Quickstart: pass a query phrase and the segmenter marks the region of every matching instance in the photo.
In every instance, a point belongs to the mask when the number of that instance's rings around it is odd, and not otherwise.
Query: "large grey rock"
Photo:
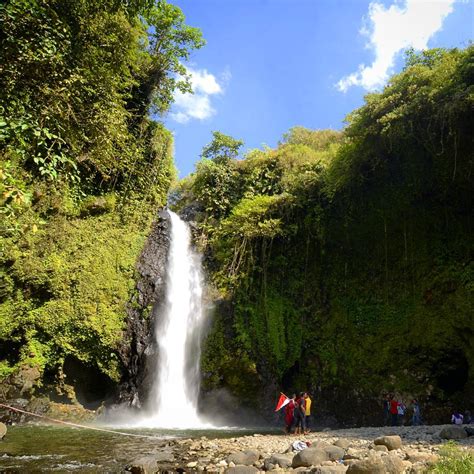
[[[225,473],[232,474],[252,474],[260,472],[257,468],[252,466],[236,465],[235,467],[231,467],[225,470]]]
[[[385,467],[386,474],[401,474],[405,472],[405,467],[404,463],[401,458],[395,455],[388,455],[381,458],[383,463]]]
[[[336,446],[327,446],[324,450],[327,454],[329,458],[329,460],[334,461],[336,461],[342,459],[345,454],[345,450],[341,448]]]
[[[458,426],[452,425],[454,426],[450,426],[443,428],[439,434],[439,437],[445,439],[463,439],[467,437],[468,436],[466,431],[465,430],[462,426]]]
[[[146,456],[137,459],[127,466],[126,470],[134,474],[153,474],[158,472],[158,468],[156,459],[152,456]]]
[[[0,440],[3,439],[7,432],[7,427],[4,423],[0,422]]]
[[[328,442],[321,440],[316,440],[318,441],[314,441],[311,445],[311,449],[323,449],[329,446],[331,446]]]
[[[333,443],[334,445],[343,449],[346,449],[350,447],[351,443],[349,440],[345,439],[338,439]]]
[[[228,463],[232,462],[236,465],[243,465],[248,466],[252,465],[259,460],[260,456],[258,452],[250,450],[246,450],[248,451],[234,453],[228,456],[227,461]]]
[[[386,446],[389,450],[393,450],[401,448],[402,444],[402,441],[400,436],[396,435],[391,435],[387,436],[383,436],[375,439],[374,442],[375,445],[382,445]]]
[[[320,449],[314,448],[308,448],[303,450],[295,455],[292,461],[292,468],[304,467],[317,466],[323,462],[328,460],[329,458],[328,454],[324,451]]]
[[[382,461],[378,458],[372,458],[368,459],[356,461],[350,464],[346,472],[349,474],[386,474],[385,466]]]
[[[294,456],[290,454],[273,454],[272,456],[266,459],[264,463],[266,471],[267,470],[269,470],[271,465],[275,466],[277,464],[282,468],[286,468],[291,467],[293,458]]]

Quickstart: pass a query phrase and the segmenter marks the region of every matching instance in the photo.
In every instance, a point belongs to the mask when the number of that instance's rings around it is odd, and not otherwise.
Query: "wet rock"
[[[343,449],[347,449],[349,448],[351,444],[349,440],[343,439],[338,439],[333,443],[334,445]]]
[[[156,459],[152,456],[147,456],[139,458],[126,467],[126,471],[130,472],[133,474],[152,474],[157,472],[158,468]]]
[[[2,440],[5,436],[7,432],[7,427],[4,423],[0,422],[0,440]]]
[[[295,455],[292,461],[292,468],[303,467],[318,466],[324,461],[328,460],[329,458],[328,454],[324,451],[320,449],[314,448],[308,448],[303,450]]]
[[[173,462],[175,459],[173,453],[169,451],[162,451],[154,454],[153,453],[153,458],[154,458],[156,462]]]
[[[465,430],[462,426],[456,426],[452,425],[454,426],[450,426],[443,428],[439,434],[439,437],[445,439],[463,439],[467,437],[468,436],[466,431]]]
[[[381,459],[377,458],[368,459],[356,461],[350,464],[346,472],[349,474],[385,474],[386,472],[385,467]]]
[[[341,448],[336,446],[328,446],[324,448],[324,450],[328,456],[331,461],[336,461],[340,459],[342,459],[345,454],[345,450]]]
[[[137,407],[141,407],[141,401],[147,398],[153,375],[150,365],[147,361],[153,356],[152,345],[153,332],[150,327],[153,323],[153,317],[143,317],[149,315],[153,308],[158,307],[165,298],[166,264],[170,241],[170,222],[168,213],[164,210],[159,213],[159,218],[153,223],[151,231],[136,265],[138,277],[135,290],[127,308],[126,330],[118,349],[119,355],[124,368],[122,380],[118,392],[118,402]]]
[[[252,474],[257,473],[260,471],[258,469],[252,466],[238,465],[234,466],[236,467],[231,467],[225,470],[225,473],[230,474]]]
[[[243,465],[248,466],[252,465],[257,462],[260,457],[259,452],[248,450],[243,452],[234,453],[228,456],[227,461],[228,463],[232,462],[236,465]]]
[[[382,436],[374,440],[374,444],[377,445],[382,445],[386,446],[389,450],[393,450],[401,448],[402,444],[402,441],[400,436],[396,435],[392,435],[388,436]]]
[[[264,465],[266,470],[270,470],[269,464],[274,466],[278,464],[281,468],[286,468],[291,467],[293,458],[295,456],[288,454],[275,454],[271,456],[272,457],[266,459]]]

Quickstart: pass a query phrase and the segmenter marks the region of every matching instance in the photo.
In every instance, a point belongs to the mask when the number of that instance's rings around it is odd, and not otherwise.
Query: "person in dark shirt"
[[[296,401],[296,407],[294,412],[295,428],[295,435],[300,434],[304,434],[306,429],[305,419],[306,409],[306,404],[304,396],[304,393],[300,393],[300,394]]]
[[[390,422],[390,395],[386,394],[383,400],[383,425],[388,426]]]

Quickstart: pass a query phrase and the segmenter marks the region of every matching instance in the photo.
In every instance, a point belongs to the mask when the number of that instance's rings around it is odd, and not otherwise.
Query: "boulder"
[[[429,465],[432,464],[436,463],[438,459],[438,456],[434,454],[430,453],[423,452],[417,451],[408,451],[406,454],[406,458],[412,463],[424,463]]]
[[[383,445],[375,445],[373,449],[376,451],[384,452],[388,452],[388,450],[387,446]]]
[[[259,471],[256,467],[250,466],[241,465],[237,465],[234,467],[230,467],[224,471],[226,472],[224,473],[231,474],[251,474],[258,473]]]
[[[312,442],[311,447],[313,449],[320,449],[324,450],[325,447],[331,446],[328,442],[320,440],[319,440]]]
[[[328,454],[324,451],[320,449],[314,448],[307,448],[300,452],[295,455],[292,461],[292,467],[294,468],[303,467],[318,466],[324,461],[328,460],[329,458]]]
[[[371,458],[368,459],[356,461],[350,464],[346,472],[349,474],[385,474],[386,470],[385,466],[380,458]]]
[[[351,443],[349,440],[345,439],[338,439],[332,444],[335,446],[339,447],[343,449],[346,449],[350,447]]]
[[[405,472],[405,466],[403,461],[398,456],[394,455],[389,455],[381,457],[382,462],[385,467],[385,472],[388,474],[401,474]]]
[[[439,437],[445,439],[463,439],[467,437],[468,435],[464,428],[462,426],[458,426],[452,425],[454,426],[448,426],[442,429],[440,433],[439,432]]]
[[[375,439],[374,442],[375,445],[383,445],[387,447],[389,451],[401,448],[402,444],[402,441],[400,436],[396,435],[390,435],[388,436],[383,436]]]
[[[288,454],[273,454],[272,456],[266,459],[264,463],[265,467],[266,470],[270,470],[270,465],[276,466],[274,465],[278,464],[281,468],[286,468],[291,467],[293,458],[295,456]]]
[[[241,465],[250,466],[257,462],[260,457],[259,453],[251,450],[246,450],[248,451],[234,453],[228,456],[227,461],[228,463],[233,462],[236,466]]]
[[[157,472],[158,468],[156,459],[152,456],[146,456],[137,459],[125,468],[125,469],[133,474],[153,474]]]
[[[342,459],[345,454],[345,450],[341,448],[336,446],[329,446],[323,449],[328,454],[329,460],[334,461],[336,461]]]
[[[7,427],[4,423],[0,422],[0,440],[4,438],[7,432]]]

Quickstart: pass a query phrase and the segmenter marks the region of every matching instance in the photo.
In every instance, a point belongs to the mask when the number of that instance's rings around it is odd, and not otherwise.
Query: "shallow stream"
[[[39,425],[9,426],[7,434],[0,444],[0,473],[4,473],[67,472],[95,473],[100,472],[120,472],[130,462],[142,456],[151,455],[162,450],[165,439],[186,438],[197,438],[204,436],[211,438],[240,436],[264,431],[227,429],[215,430],[171,430],[167,431],[154,429],[126,430],[120,429],[121,432],[146,435],[151,438],[143,438],[75,428]]]

